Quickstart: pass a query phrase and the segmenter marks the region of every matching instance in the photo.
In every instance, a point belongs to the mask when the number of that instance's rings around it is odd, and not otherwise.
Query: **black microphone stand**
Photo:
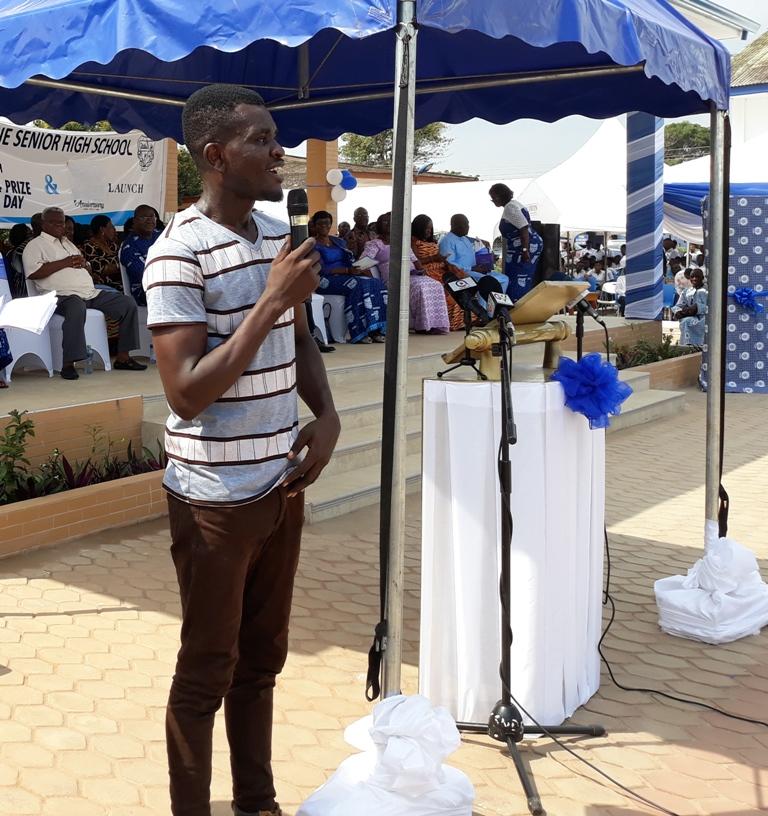
[[[581,360],[583,356],[583,345],[585,326],[584,312],[577,304],[576,311],[576,330],[575,330],[577,350],[577,361]]]
[[[598,737],[605,735],[605,729],[600,726],[563,725],[559,726],[524,726],[522,716],[511,693],[511,650],[513,635],[510,620],[511,579],[510,564],[513,524],[511,505],[511,465],[508,448],[518,441],[511,394],[511,358],[514,341],[514,330],[502,315],[498,320],[501,381],[501,434],[498,464],[499,488],[501,496],[501,553],[500,582],[501,658],[500,667],[501,697],[492,710],[487,725],[457,722],[458,730],[468,733],[487,733],[492,739],[504,743],[513,762],[526,798],[529,812],[535,816],[545,814],[535,782],[518,748],[518,744],[527,735],[581,736]]]
[[[465,346],[463,357],[454,365],[442,371],[437,372],[437,377],[442,378],[446,375],[456,370],[466,366],[470,367],[475,371],[477,378],[484,381],[487,380],[487,376],[480,371],[477,364],[477,360],[473,357],[470,350]],[[469,334],[472,328],[472,312],[465,307],[464,311],[465,333],[465,337]]]

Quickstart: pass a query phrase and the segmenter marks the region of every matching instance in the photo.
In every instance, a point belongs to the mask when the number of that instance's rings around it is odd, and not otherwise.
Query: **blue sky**
[[[565,160],[587,141],[599,126],[599,121],[579,116],[568,118],[552,124],[524,120],[500,126],[477,120],[450,127],[448,135],[454,139],[444,158],[437,164],[435,169],[449,169],[479,175],[484,179],[493,179],[537,176]],[[718,0],[719,4],[761,23],[761,32],[768,29],[768,0]],[[752,35],[746,44],[735,41],[725,43],[735,52],[753,40],[756,35]]]

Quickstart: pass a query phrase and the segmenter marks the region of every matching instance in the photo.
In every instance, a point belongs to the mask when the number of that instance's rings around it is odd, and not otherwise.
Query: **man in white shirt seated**
[[[65,216],[61,208],[51,207],[42,212],[42,233],[27,244],[22,257],[25,275],[40,292],[56,291],[58,297],[56,313],[63,316],[63,363],[61,373],[62,378],[70,380],[79,379],[73,363],[86,358],[85,322],[87,308],[99,310],[107,316],[119,322],[118,352],[112,367],[117,370],[143,370],[147,367],[129,357],[129,351],[140,348],[137,307],[133,298],[113,291],[96,290],[85,260],[75,245],[65,237]]]
[[[438,246],[439,252],[448,263],[458,268],[476,282],[480,282],[484,277],[489,276],[496,278],[502,287],[502,292],[506,293],[509,283],[509,277],[494,270],[488,266],[482,266],[477,264],[475,248],[473,240],[468,237],[469,227],[469,222],[466,216],[462,214],[456,214],[451,217],[451,230],[440,239]]]
[[[676,273],[674,279],[674,284],[676,293],[675,304],[684,291],[692,286],[691,279],[692,269],[688,268],[686,269],[680,268]]]
[[[626,298],[626,289],[627,277],[625,273],[618,276],[616,283],[615,298],[618,305],[618,311],[620,316],[625,316]]]

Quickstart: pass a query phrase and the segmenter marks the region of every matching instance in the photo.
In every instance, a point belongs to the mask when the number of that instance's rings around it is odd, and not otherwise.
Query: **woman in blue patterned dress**
[[[330,234],[333,221],[331,214],[325,211],[315,213],[312,220],[315,232],[317,251],[321,254],[322,268],[317,292],[322,295],[343,295],[345,299],[345,310],[351,343],[383,342],[386,329],[386,288],[380,280],[373,278],[369,271],[356,269],[352,266],[354,259],[345,242]]]
[[[703,347],[705,335],[706,317],[708,309],[708,293],[704,286],[703,272],[699,269],[692,269],[690,276],[691,286],[681,293],[678,301],[672,309],[672,317],[680,322],[680,346],[686,346]]]
[[[509,187],[503,184],[494,184],[488,191],[494,206],[504,207],[499,227],[505,245],[503,270],[509,279],[508,293],[513,300],[518,300],[532,288],[537,265],[543,248],[543,240],[532,227],[530,216],[526,208],[513,199],[513,193]]]

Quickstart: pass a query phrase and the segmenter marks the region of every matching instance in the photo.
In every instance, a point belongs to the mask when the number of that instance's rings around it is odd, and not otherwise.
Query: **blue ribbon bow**
[[[736,302],[742,308],[755,313],[761,313],[765,311],[765,307],[757,299],[763,297],[768,297],[768,292],[759,292],[754,289],[747,287],[739,287],[731,296]]]
[[[633,392],[632,388],[618,378],[618,371],[615,366],[603,360],[599,353],[586,354],[579,363],[567,357],[561,357],[558,368],[552,375],[552,380],[560,382],[564,390],[566,398],[565,404],[572,411],[583,414],[589,421],[591,429],[607,428],[610,424],[609,415],[616,415],[620,413],[622,404]]]

